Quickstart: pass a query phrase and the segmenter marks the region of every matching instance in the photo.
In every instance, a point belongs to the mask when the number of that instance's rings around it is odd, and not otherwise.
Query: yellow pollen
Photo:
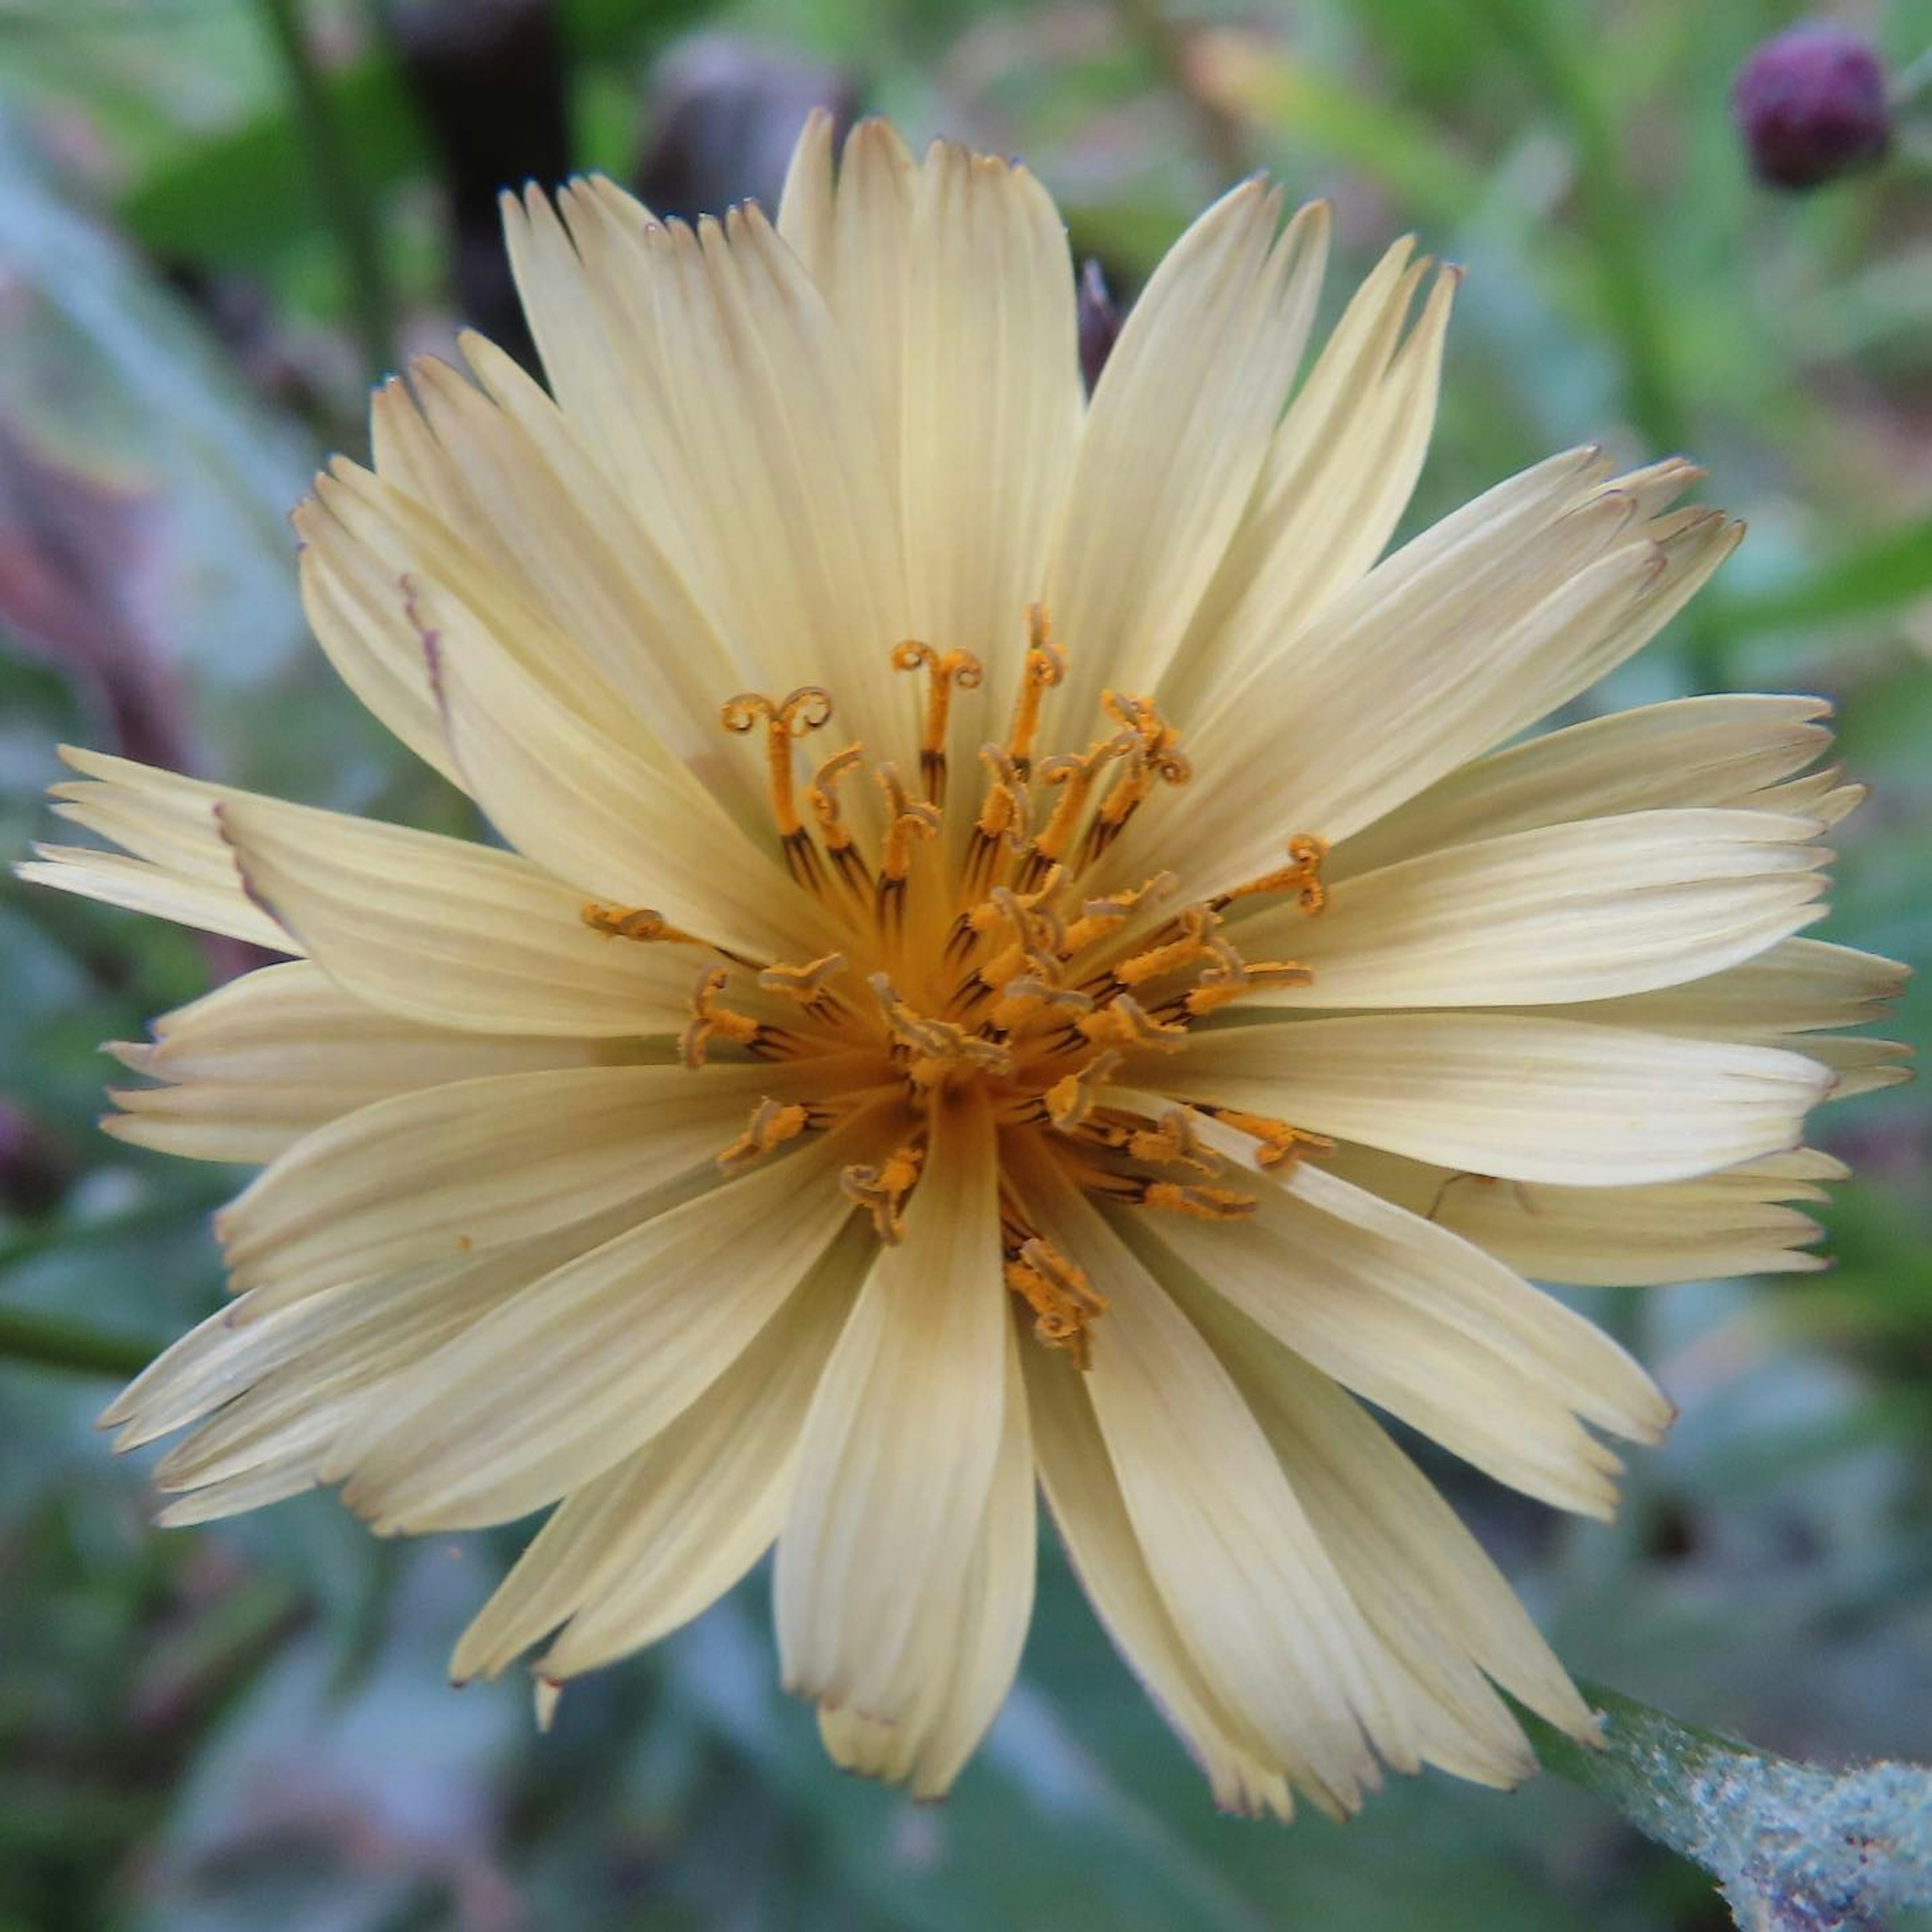
[[[1332,1153],[1334,1144],[1331,1138],[1288,1124],[1280,1120],[1231,1108],[1199,1102],[1199,1111],[1234,1131],[1255,1139],[1258,1143],[1255,1156],[1257,1166],[1270,1169],[1308,1154]]]
[[[760,692],[742,692],[728,700],[721,708],[721,722],[726,730],[740,734],[750,732],[762,720],[766,726],[766,746],[772,809],[782,838],[790,840],[802,830],[794,801],[794,742],[828,723],[832,712],[832,697],[823,687],[805,685],[777,701]]]
[[[1034,1335],[1045,1346],[1070,1352],[1077,1368],[1084,1372],[1090,1367],[1090,1346],[1086,1331],[1087,1324],[1106,1312],[1108,1301],[1092,1288],[1085,1273],[1050,1242],[1031,1235],[1006,1260],[1003,1273],[1008,1287],[1022,1298],[1035,1314]]]
[[[1085,1122],[1094,1108],[1096,1090],[1106,1083],[1124,1058],[1119,1052],[1109,1048],[1099,1053],[1079,1068],[1066,1076],[1046,1090],[1043,1101],[1053,1126],[1063,1131],[1070,1131]]]
[[[1232,902],[1265,894],[1291,896],[1308,914],[1325,906],[1324,842],[1304,833],[1287,841],[1286,865],[1200,903],[1162,904],[1178,884],[1171,872],[1094,897],[1089,869],[1132,823],[1136,837],[1160,792],[1192,776],[1178,734],[1150,695],[1105,690],[1098,735],[1048,731],[1045,694],[1065,683],[1068,660],[1038,604],[1027,612],[1028,648],[1005,742],[982,746],[980,796],[952,805],[962,822],[946,825],[949,731],[977,710],[955,697],[986,682],[978,658],[908,638],[889,650],[892,669],[925,675],[916,774],[907,742],[847,745],[812,766],[798,742],[830,721],[833,700],[820,686],[802,686],[782,698],[746,692],[721,708],[728,730],[764,735],[773,817],[786,866],[818,898],[812,952],[740,958],[649,910],[586,902],[584,923],[608,937],[695,945],[709,952],[680,1042],[684,1061],[787,1058],[792,1085],[761,1100],[716,1160],[733,1174],[848,1117],[881,1124],[838,1170],[843,1196],[866,1210],[878,1240],[898,1242],[928,1159],[930,1110],[972,1087],[997,1126],[1002,1166],[1000,1257],[1006,1286],[1030,1310],[1035,1338],[1088,1366],[1094,1322],[1108,1307],[1076,1260],[1028,1224],[1016,1194],[1031,1162],[1046,1160],[1105,1202],[1222,1222],[1255,1212],[1258,1194],[1222,1184],[1327,1150],[1323,1138],[1268,1116],[1140,1094],[1171,1084],[1146,1071],[1151,1055],[1180,1050],[1198,1018],[1259,989],[1308,986],[1312,976],[1294,961],[1244,959],[1222,916]],[[869,769],[879,793],[854,800],[848,782]],[[724,1004],[734,973],[748,1012]]]
[[[1155,1181],[1145,1184],[1138,1196],[1140,1205],[1209,1221],[1223,1221],[1240,1218],[1253,1212],[1258,1204],[1257,1197],[1226,1188]]]
[[[1327,842],[1316,835],[1304,833],[1292,837],[1288,842],[1290,864],[1219,896],[1211,903],[1217,910],[1238,899],[1254,896],[1296,892],[1300,910],[1310,916],[1323,911],[1328,902],[1328,890],[1322,881],[1321,873],[1328,852]]]
[[[904,1209],[908,1198],[918,1181],[924,1158],[923,1149],[914,1143],[906,1143],[893,1150],[882,1164],[852,1163],[840,1171],[840,1186],[848,1197],[869,1211],[880,1240],[894,1245],[904,1238]]]
[[[1058,1009],[1084,1013],[1093,1009],[1091,997],[1076,989],[1058,986],[1038,973],[1028,975],[1018,975],[1007,982],[989,1017],[989,1023],[998,1033],[1009,1033],[1027,1019],[1050,1010]]]
[[[939,803],[944,798],[945,740],[952,688],[976,689],[983,680],[983,668],[979,658],[970,652],[956,649],[940,655],[928,643],[908,639],[893,648],[890,661],[895,670],[915,670],[923,666],[930,674],[921,752],[922,772],[928,797]]]
[[[758,1022],[742,1014],[714,1005],[715,999],[727,982],[728,969],[719,965],[706,969],[699,977],[689,1004],[692,1016],[680,1035],[680,1053],[685,1066],[694,1070],[705,1064],[709,1044],[715,1037],[748,1047],[761,1042],[766,1030]]]
[[[1182,1002],[1188,1014],[1198,1018],[1263,986],[1305,986],[1313,983],[1313,974],[1294,962],[1246,962],[1227,940],[1217,937],[1209,944],[1218,964],[1204,972]]]
[[[1148,1013],[1131,995],[1124,994],[1076,1022],[1078,1032],[1094,1044],[1168,1051],[1177,1050],[1186,1040],[1186,1028],[1159,1021]]]
[[[718,1166],[728,1173],[750,1165],[817,1124],[812,1110],[800,1102],[783,1105],[768,1097],[760,1101],[745,1132],[716,1156]]]
[[[1178,1106],[1162,1113],[1157,1128],[1136,1130],[1128,1135],[1125,1144],[1126,1151],[1135,1159],[1158,1165],[1187,1168],[1210,1176],[1221,1171],[1220,1159],[1200,1143],[1190,1112]]]
[[[1204,906],[1186,908],[1178,918],[1184,935],[1170,943],[1148,949],[1120,962],[1113,970],[1113,977],[1120,984],[1132,987],[1207,958],[1216,958],[1217,952],[1210,936],[1217,918]]]
[[[778,963],[760,970],[757,982],[761,989],[795,1000],[808,1011],[824,1015],[840,1010],[842,1004],[828,989],[830,981],[846,969],[847,962],[843,953],[833,952],[802,966]]]
[[[596,902],[586,902],[580,908],[580,916],[584,924],[606,935],[632,940],[706,946],[707,943],[669,924],[662,914],[650,908],[630,909],[607,906]]]
[[[1035,860],[1043,863],[1064,857],[1095,783],[1106,764],[1121,755],[1126,747],[1120,739],[1096,741],[1082,754],[1066,754],[1042,761],[1038,774],[1040,782],[1058,789],[1060,794],[1047,826],[1033,842]]]
[[[1028,776],[1045,691],[1062,683],[1066,671],[1066,650],[1052,641],[1050,617],[1044,604],[1030,604],[1026,613],[1029,647],[1016,702],[1005,753],[1020,778]]]
[[[1108,689],[1101,694],[1102,707],[1136,740],[1137,757],[1155,776],[1170,785],[1185,784],[1192,777],[1192,765],[1178,750],[1178,734],[1165,722],[1151,698],[1126,695]]]
[[[1157,900],[1176,883],[1172,872],[1163,872],[1154,875],[1140,886],[1084,902],[1080,916],[1066,928],[1065,949],[1070,956],[1077,954],[1092,942],[1124,922],[1143,904]]]
[[[883,877],[896,881],[904,880],[910,871],[911,848],[915,841],[928,839],[937,835],[942,821],[938,808],[928,801],[913,800],[907,791],[896,766],[888,762],[878,767],[875,775],[887,800],[888,823],[882,849],[880,869]]]

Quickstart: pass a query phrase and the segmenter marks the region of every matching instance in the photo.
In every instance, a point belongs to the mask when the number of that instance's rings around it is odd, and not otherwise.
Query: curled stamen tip
[[[822,728],[832,717],[834,706],[831,693],[823,686],[807,684],[796,688],[787,695],[778,708],[778,719],[791,736],[800,736]]]

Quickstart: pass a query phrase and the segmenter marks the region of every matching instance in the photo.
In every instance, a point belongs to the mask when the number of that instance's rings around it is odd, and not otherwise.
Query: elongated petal
[[[1210,892],[1269,868],[1290,832],[1310,830],[1337,844],[1441,778],[1587,688],[1654,633],[1734,547],[1738,532],[1714,515],[1645,525],[1630,494],[1598,485],[1588,467],[1549,475],[1540,489],[1550,521],[1525,527],[1520,508],[1450,542],[1430,542],[1420,562],[1399,551],[1334,604],[1292,652],[1265,662],[1200,723],[1189,743],[1197,775],[1189,800],[1190,832],[1212,862],[1183,876],[1186,891]],[[1129,848],[1118,862],[1126,870],[1144,855]]]
[[[957,1105],[938,1108],[924,1178],[907,1212],[904,1240],[882,1250],[832,1358],[807,1420],[797,1490],[779,1543],[775,1592],[784,1681],[796,1694],[887,1724],[908,1718],[927,1686],[925,1636],[938,1607],[961,1600],[998,1458],[1005,1408],[1003,1367],[1009,1320],[1000,1268],[998,1171],[992,1122],[981,1096],[969,1092]]]
[[[1328,875],[1338,880],[1466,842],[1598,817],[1665,808],[1759,806],[1787,812],[1793,808],[1763,796],[1769,788],[1813,763],[1829,746],[1828,705],[1816,698],[1716,694],[1682,699],[1618,712],[1544,734],[1466,764],[1338,846],[1330,856]]]
[[[282,952],[298,951],[276,920],[247,901],[237,886],[232,890],[171,873],[164,867],[91,848],[37,843],[35,859],[16,864],[13,870],[22,880]]]
[[[1684,984],[1624,998],[1587,1002],[1566,1010],[1563,1016],[1712,1040],[1789,1045],[1798,1052],[1809,1050],[1806,1035],[1865,1024],[1882,1018],[1909,980],[1912,969],[1897,962],[1832,943],[1792,937],[1726,970]]]
[[[354,995],[408,1018],[484,1032],[603,1037],[673,1032],[683,1024],[700,958],[683,947],[628,943],[590,929],[582,921],[583,898],[515,854],[272,800],[230,797],[222,803],[218,824],[254,897],[297,934],[324,971]]]
[[[755,644],[784,688],[816,682],[834,692],[846,730],[874,746],[894,740],[911,715],[911,699],[881,674],[892,644],[907,634],[904,590],[895,504],[888,494],[881,442],[845,346],[812,281],[755,208],[691,230],[679,224],[638,231],[669,388],[668,410],[683,458],[685,480],[704,513],[712,544],[728,542],[729,557],[756,556],[758,567],[729,572],[731,622]]]
[[[562,1624],[540,1666],[544,1676],[562,1680],[644,1646],[676,1628],[729,1588],[773,1541],[789,1498],[800,1430],[809,1400],[871,1258],[871,1231],[856,1218],[771,1322],[710,1389],[645,1447],[566,1497],[459,1641],[451,1666],[456,1679],[495,1676],[522,1652]]]
[[[613,1043],[538,1036],[495,1036],[436,1028],[403,1018],[350,994],[309,962],[292,962],[248,974],[154,1022],[152,1043],[118,1043],[110,1048],[125,1065],[163,1084],[110,1093],[124,1112],[102,1123],[106,1130],[133,1143],[199,1158],[262,1162],[273,1159],[302,1136],[355,1109],[411,1090],[498,1074],[583,1066],[642,1056],[640,1052]]]
[[[1365,1614],[1442,1714],[1431,1761],[1489,1783],[1515,1784],[1534,1770],[1534,1761],[1514,1720],[1475,1674],[1478,1672],[1571,1736],[1593,1742],[1598,1723],[1505,1580],[1436,1490],[1375,1421],[1330,1380],[1210,1295],[1194,1295],[1187,1304],[1250,1403]]]
[[[1124,1659],[1208,1776],[1216,1803],[1226,1811],[1289,1819],[1294,1809],[1284,1770],[1239,1712],[1224,1705],[1192,1657],[1159,1589],[1130,1516],[1081,1376],[1068,1357],[1030,1348],[1022,1352],[1040,1478],[1063,1546],[1097,1616]]]
[[[1036,1532],[1030,1429],[1016,1335],[1009,1324],[1005,1352],[1004,1418],[983,1519],[957,1601],[932,1603],[932,1626],[920,1634],[922,1689],[909,1713],[895,1722],[878,1722],[850,1706],[819,1711],[820,1732],[835,1762],[862,1774],[908,1783],[914,1798],[933,1799],[945,1796],[1006,1697],[1017,1670],[1033,1604]]]
[[[272,1166],[218,1217],[232,1286],[272,1288],[282,1298],[547,1231],[637,1197],[710,1161],[773,1080],[766,1068],[708,1069],[701,1081],[676,1066],[573,1068],[461,1081],[382,1100],[317,1130]]]
[[[998,731],[987,719],[1022,658],[1026,608],[1043,595],[1048,548],[1072,472],[1082,410],[1072,271],[1064,229],[1050,200],[1026,169],[940,142],[919,172],[914,194],[898,471],[904,517],[911,632],[938,650],[968,650],[991,668],[985,686],[955,694],[956,742],[973,750]]]
[[[1636,813],[1500,836],[1401,862],[1336,886],[1320,919],[1272,910],[1240,928],[1244,951],[1256,955],[1288,950],[1315,974],[1312,985],[1265,989],[1261,1004],[1330,1008],[1530,1005],[1609,998],[1694,980],[1745,961],[1820,916],[1826,851],[1808,843],[1822,830],[1814,822],[1754,812],[1682,811]]]
[[[358,700],[405,746],[454,784],[461,782],[443,734],[418,628],[410,613],[411,592],[408,576],[360,542],[320,497],[311,497],[297,507],[290,520],[302,546],[298,572],[302,604],[311,629],[337,672]]]
[[[1038,1176],[1029,1172],[1028,1203],[1046,1233],[1106,1282],[1108,1308],[1094,1342],[1087,1386],[1127,1508],[1156,1585],[1193,1659],[1225,1705],[1240,1712],[1295,1782],[1346,1811],[1379,1779],[1371,1742],[1393,1763],[1414,1768],[1414,1743],[1382,1656],[1252,1416],[1213,1353],[1162,1287],[1085,1200],[1042,1164]]]
[[[648,1205],[628,1206],[478,1255],[458,1255],[337,1288],[280,1307],[261,1294],[246,1294],[198,1326],[139,1376],[102,1416],[101,1426],[118,1428],[115,1448],[122,1452],[213,1415],[172,1453],[166,1465],[172,1487],[223,1486],[260,1466],[300,1467],[312,1482],[333,1438],[376,1401],[389,1380],[536,1279],[635,1225],[650,1212]]]
[[[1326,250],[1327,212],[1318,205],[1303,210],[1277,238],[1280,196],[1252,180],[1233,190],[1195,224],[1165,259],[1130,314],[1094,396],[1050,576],[1048,601],[1072,663],[1056,702],[1075,741],[1090,728],[1102,688],[1150,691],[1173,656],[1234,531],[1264,458],[1308,332]]]
[[[1162,1069],[1162,1085],[1188,1100],[1235,1106],[1450,1167],[1522,1180],[1602,1186],[1679,1179],[1797,1145],[1804,1113],[1829,1090],[1830,1072],[1797,1054],[1541,1018],[1451,1012],[1385,1014],[1222,1029],[1202,1037]]]
[[[1334,1172],[1472,1242],[1510,1267],[1538,1280],[1580,1286],[1640,1286],[1821,1268],[1825,1258],[1808,1251],[1822,1231],[1796,1203],[1824,1199],[1823,1181],[1844,1177],[1840,1164],[1808,1151],[1766,1156],[1707,1177],[1627,1188],[1574,1187],[1497,1180],[1364,1148],[1343,1148],[1325,1164]]]
[[[59,755],[82,777],[53,788],[57,813],[122,847],[126,856],[80,848],[37,846],[41,862],[16,868],[24,878],[288,952],[302,949],[265,909],[250,899],[221,834],[214,807],[223,799],[252,796],[110,755],[62,746]]]
[[[392,1401],[336,1446],[325,1475],[347,1478],[344,1497],[382,1533],[478,1526],[521,1516],[602,1474],[673,1423],[742,1354],[819,1259],[850,1210],[833,1178],[846,1147],[836,1132],[777,1162],[699,1195],[538,1280],[442,1350],[394,1391]]]
[[[629,747],[558,704],[452,606],[437,609],[436,685],[453,752],[484,808],[510,844],[551,873],[626,907],[648,906],[709,940],[770,958],[821,922],[817,910],[785,877],[778,862],[776,837],[761,850],[682,764]]]
[[[1460,274],[1442,272],[1412,330],[1406,326],[1427,265],[1413,263],[1410,244],[1394,248],[1358,292],[1274,436],[1251,502],[1161,688],[1162,700],[1174,717],[1192,716],[1268,652],[1283,652],[1334,598],[1362,576],[1387,544],[1412,490],[1430,440],[1450,303]]]
[[[1614,1510],[1618,1461],[1580,1425],[1584,1420],[1624,1436],[1654,1441],[1670,1420],[1671,1408],[1641,1370],[1601,1332],[1468,1241],[1312,1166],[1280,1187],[1262,1185],[1258,1210],[1239,1224],[1208,1226],[1175,1217],[1146,1233],[1289,1349],[1502,1480],[1558,1505],[1605,1517]]]

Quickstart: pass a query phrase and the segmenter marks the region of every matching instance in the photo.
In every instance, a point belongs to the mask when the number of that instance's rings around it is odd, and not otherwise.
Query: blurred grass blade
[[[327,224],[342,259],[365,380],[373,381],[395,368],[394,308],[375,214],[356,144],[338,117],[296,0],[259,0],[263,19],[283,62],[296,123],[301,133],[308,170]]]
[[[310,179],[302,138],[290,112],[280,107],[197,142],[148,172],[119,206],[118,217],[128,232],[149,251],[165,260],[187,260],[213,266],[259,269],[312,232]],[[398,70],[387,56],[377,56],[320,77],[320,89],[331,119],[355,152],[364,191],[374,193],[427,165],[428,150]]]
[[[1810,570],[1780,587],[1724,601],[1713,612],[1715,622],[1728,633],[1742,635],[1871,616],[1932,595],[1932,518],[1894,530]]]
[[[1795,1762],[1685,1723],[1612,1690],[1586,1684],[1583,1694],[1604,1717],[1605,1748],[1597,1751],[1580,1746],[1528,1714],[1521,1714],[1545,1767],[1607,1799],[1641,1832],[1697,1863],[1717,1880],[1740,1925],[1751,1932],[1880,1932],[1892,1908],[1932,1905],[1932,1768],[1883,1761],[1834,1772]]]
[[[12,1360],[119,1378],[130,1378],[144,1368],[158,1351],[156,1346],[132,1338],[111,1334],[81,1324],[17,1309],[0,1309],[0,1360]]]

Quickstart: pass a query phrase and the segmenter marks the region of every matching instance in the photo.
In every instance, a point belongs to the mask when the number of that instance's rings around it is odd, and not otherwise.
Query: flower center
[[[980,748],[982,783],[970,813],[958,806],[948,761],[955,694],[982,682],[977,658],[909,640],[891,650],[890,667],[926,679],[916,792],[890,760],[872,766],[876,798],[854,789],[866,750],[853,743],[818,762],[799,800],[800,742],[831,722],[834,700],[822,687],[734,696],[721,709],[727,731],[764,736],[772,818],[786,870],[830,914],[842,941],[835,951],[796,961],[748,959],[670,926],[654,910],[586,904],[584,922],[615,939],[688,946],[705,952],[680,1045],[686,1065],[700,1070],[713,1054],[785,1064],[788,1098],[766,1097],[718,1161],[734,1172],[804,1135],[862,1116],[878,1132],[878,1158],[846,1165],[840,1183],[887,1243],[899,1239],[927,1157],[932,1108],[966,1082],[983,1090],[999,1128],[1006,1281],[1033,1312],[1037,1338],[1087,1362],[1087,1326],[1106,1305],[1078,1266],[1031,1226],[1009,1178],[1044,1158],[1110,1201],[1220,1220],[1251,1211],[1256,1197],[1223,1183],[1230,1136],[1245,1137],[1257,1165],[1273,1167],[1328,1143],[1282,1121],[1204,1104],[1138,1106],[1132,1096],[1160,1084],[1151,1064],[1185,1047],[1191,1027],[1257,988],[1311,982],[1298,963],[1245,958],[1226,929],[1235,902],[1286,895],[1309,915],[1324,908],[1324,842],[1308,834],[1290,839],[1283,867],[1210,900],[1174,905],[1171,872],[1096,895],[1091,875],[1158,790],[1185,785],[1192,775],[1174,732],[1150,698],[1106,691],[1100,700],[1106,728],[1081,752],[1035,758],[1050,693],[1064,681],[1066,661],[1042,606],[1028,610],[1029,646],[1004,739]]]

